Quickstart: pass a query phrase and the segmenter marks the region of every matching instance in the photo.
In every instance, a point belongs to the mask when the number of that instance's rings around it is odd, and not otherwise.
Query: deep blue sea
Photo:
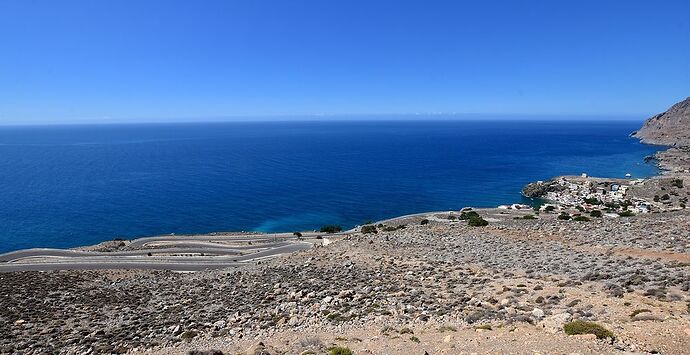
[[[0,252],[30,247],[73,247],[111,239],[161,234],[248,230],[263,231],[290,231],[315,229],[324,224],[340,224],[347,228],[365,221],[424,211],[458,209],[464,206],[490,206],[521,201],[520,190],[524,184],[556,175],[583,173],[599,176],[623,177],[626,172],[638,178],[658,173],[656,167],[642,161],[660,148],[641,144],[627,136],[642,124],[638,121],[557,121],[486,121],[413,121],[291,122],[44,126],[0,127]]]

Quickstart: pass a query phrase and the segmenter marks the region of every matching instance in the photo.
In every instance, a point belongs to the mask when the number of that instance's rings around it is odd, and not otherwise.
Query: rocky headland
[[[666,111],[652,117],[645,121],[641,129],[633,133],[633,136],[639,138],[645,143],[679,147],[690,147],[690,96],[684,100],[675,104]]]
[[[688,173],[690,170],[690,97],[682,101],[675,104],[666,111],[649,118],[638,131],[634,132],[631,136],[639,138],[643,143],[667,146],[670,148],[659,152],[656,156],[659,162],[660,167],[670,172],[681,172]]]
[[[524,193],[536,197],[548,194],[574,204],[554,203],[552,208],[533,209],[517,205],[502,208],[424,213],[378,222],[339,234],[314,234],[299,243],[313,243],[312,247],[276,254],[271,258],[231,256],[238,264],[214,270],[179,272],[167,270],[97,270],[29,271],[0,273],[0,354],[101,354],[118,353],[187,354],[451,354],[474,353],[650,353],[683,354],[690,352],[690,210],[681,205],[690,193],[680,157],[670,160],[661,152],[660,165],[677,167],[672,173],[639,182],[598,180],[584,177],[555,178],[527,188]],[[679,157],[688,152],[687,125],[670,124],[688,115],[687,105],[676,105],[665,114],[655,116],[635,136],[651,143],[673,145]],[[122,241],[79,252],[121,253],[128,258],[150,257],[138,250],[153,247],[148,243]],[[203,246],[225,242],[221,235],[187,241]],[[235,244],[222,248],[227,253],[242,248]],[[155,241],[163,248],[168,239]],[[277,248],[285,245],[266,239]],[[255,242],[250,248],[262,250]],[[634,203],[638,199],[651,204]]]

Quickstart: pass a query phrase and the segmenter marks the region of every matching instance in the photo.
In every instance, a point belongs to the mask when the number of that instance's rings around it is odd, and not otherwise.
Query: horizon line
[[[555,114],[545,113],[432,113],[369,113],[319,114],[292,114],[258,115],[208,116],[193,117],[187,116],[176,117],[124,118],[111,119],[103,116],[101,120],[81,119],[58,121],[1,122],[0,126],[4,127],[17,126],[52,126],[75,125],[107,125],[130,124],[161,124],[224,123],[313,122],[344,122],[351,121],[355,122],[370,121],[579,121],[593,121],[597,120],[610,121],[643,121],[652,116],[648,114],[633,114],[629,113],[613,114],[569,114],[561,113]]]

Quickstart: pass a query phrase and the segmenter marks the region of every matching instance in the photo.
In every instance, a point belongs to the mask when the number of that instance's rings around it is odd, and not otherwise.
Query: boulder
[[[563,330],[564,324],[568,322],[572,319],[572,314],[565,312],[567,313],[561,313],[550,316],[543,319],[538,325],[547,332],[553,334]]]
[[[538,308],[534,308],[532,312],[532,316],[533,316],[537,319],[541,319],[545,316],[544,311]]]

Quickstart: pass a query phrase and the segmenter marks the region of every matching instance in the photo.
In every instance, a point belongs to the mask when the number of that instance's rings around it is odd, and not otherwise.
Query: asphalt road
[[[333,234],[314,232],[303,232],[303,236],[299,238],[290,233],[258,234],[232,234],[176,235],[146,237],[133,240],[127,246],[127,250],[110,252],[83,251],[79,250],[38,248],[15,251],[0,255],[0,272],[31,271],[112,269],[151,269],[185,271],[194,271],[235,267],[264,259],[309,249],[316,244],[326,245],[320,238],[339,238],[358,231],[357,227],[353,229]],[[396,217],[376,223],[384,223],[411,217],[433,214],[435,212],[428,212]]]
[[[63,249],[52,249],[40,248],[15,251],[0,255],[0,272],[29,271],[71,270],[110,269],[160,269],[182,271],[193,271],[234,267],[262,259],[309,249],[316,243],[321,242],[314,237],[324,235],[320,233],[305,233],[304,242],[290,233],[281,234],[169,236],[147,237],[134,240],[127,246],[129,250],[109,252],[98,252]]]

